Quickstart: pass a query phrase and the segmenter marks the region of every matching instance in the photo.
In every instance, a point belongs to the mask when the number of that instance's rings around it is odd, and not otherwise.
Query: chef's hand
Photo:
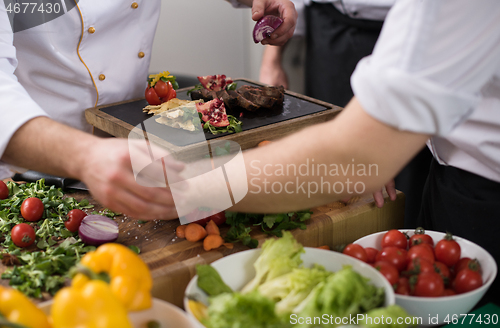
[[[171,191],[165,184],[165,179],[160,165],[157,187],[150,187],[155,184],[153,175],[142,177],[142,182],[134,176],[131,157],[136,164],[142,160],[147,164],[151,163],[149,154],[145,148],[140,146],[140,142],[136,142],[115,138],[104,138],[96,141],[95,146],[89,149],[86,157],[87,161],[83,167],[80,178],[88,186],[91,193],[102,205],[114,211],[119,212],[136,219],[153,220],[165,220],[177,218],[177,214]],[[170,181],[176,180],[175,174],[183,170],[183,164],[167,158],[163,161]],[[147,187],[146,179],[150,182]]]
[[[385,186],[387,193],[392,201],[396,201],[396,192],[394,179],[389,182]],[[383,188],[373,193],[374,200],[376,205],[378,208],[382,208],[384,204]]]
[[[266,38],[260,43],[264,44],[283,46],[293,35],[297,20],[297,12],[293,3],[288,0],[254,0],[252,7],[252,20],[257,21],[265,15],[275,15],[279,16],[283,19],[283,23],[272,33],[270,38]]]

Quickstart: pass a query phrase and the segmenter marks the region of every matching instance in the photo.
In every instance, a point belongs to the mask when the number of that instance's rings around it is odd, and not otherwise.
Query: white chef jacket
[[[428,142],[434,155],[441,164],[454,166],[500,183],[500,6],[497,0],[472,1],[468,0],[399,0],[387,16],[383,29],[372,55],[361,60],[350,80],[354,93],[368,114],[380,121],[403,130],[436,135]]]
[[[91,107],[136,98],[143,97],[146,86],[152,46],[160,10],[160,0],[116,0],[112,1],[94,0],[79,0],[77,6],[58,18],[33,28],[13,33],[7,14],[4,0],[0,2],[0,158],[10,139],[16,130],[30,119],[40,116],[48,116],[60,122],[85,131],[91,131],[91,126],[85,121],[84,110]],[[0,163],[0,178],[6,178],[6,166]]]

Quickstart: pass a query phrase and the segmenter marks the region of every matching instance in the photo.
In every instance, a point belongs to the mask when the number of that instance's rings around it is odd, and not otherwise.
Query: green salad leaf
[[[216,296],[223,293],[232,293],[233,291],[230,287],[226,285],[217,271],[217,270],[210,265],[197,265],[196,267],[198,279],[197,283],[198,287],[204,291],[210,296]]]
[[[294,269],[299,267],[302,262],[301,258],[301,254],[305,252],[303,246],[295,240],[291,232],[287,231],[283,233],[283,238],[270,239],[266,240],[262,246],[262,252],[254,264],[256,275],[248,284],[243,287],[242,293],[247,293],[253,291],[266,282],[282,275],[290,272]]]
[[[287,327],[286,322],[277,316],[274,310],[275,304],[273,301],[263,296],[259,292],[255,291],[250,293],[244,294],[238,292],[232,293],[225,293],[210,298],[210,305],[208,309],[208,318],[202,322],[208,328],[226,328],[230,327],[247,328],[282,328]]]

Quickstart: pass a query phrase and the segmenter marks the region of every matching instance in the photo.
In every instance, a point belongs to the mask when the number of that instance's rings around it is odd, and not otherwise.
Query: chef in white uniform
[[[29,25],[31,16],[24,14],[22,4],[19,12],[14,1],[0,1],[0,178],[7,178],[18,167],[32,169],[52,174],[80,179],[86,183],[94,197],[105,206],[136,218],[150,219],[175,218],[175,210],[168,190],[164,188],[149,188],[140,186],[135,182],[131,167],[127,141],[115,139],[101,139],[91,135],[91,126],[85,121],[84,110],[92,107],[144,96],[153,40],[160,11],[161,0],[114,1],[86,0],[74,1],[64,0],[58,8],[66,13],[42,24],[24,30],[18,26]],[[241,4],[252,6],[253,19],[261,18],[268,10],[278,8],[285,21],[270,42],[280,45],[293,34],[296,18],[293,4],[287,0],[241,0]],[[56,9],[53,3],[38,1],[48,15],[49,3],[53,13]],[[173,163],[172,167],[179,168],[183,167]]]

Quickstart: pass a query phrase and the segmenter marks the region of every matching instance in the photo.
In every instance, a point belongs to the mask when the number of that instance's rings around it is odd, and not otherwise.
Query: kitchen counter
[[[209,263],[233,253],[249,249],[241,244],[235,244],[233,249],[229,249],[223,246],[218,249],[207,252],[203,250],[202,242],[193,243],[175,237],[175,229],[179,224],[179,220],[165,221],[150,221],[145,223],[119,215],[116,220],[120,228],[120,233],[117,242],[126,245],[134,245],[140,248],[141,256],[150,268],[154,279],[153,295],[181,307],[185,288],[190,280],[195,274],[195,265],[201,263]],[[347,203],[337,202],[314,208],[312,216],[308,221],[306,230],[297,229],[292,231],[297,240],[305,246],[314,247],[324,245],[334,246],[348,243],[368,234],[389,229],[402,227],[404,215],[404,195],[398,192],[396,201],[389,201],[386,197],[386,204],[380,209],[376,207],[371,196],[362,198],[357,197]],[[68,195],[79,200],[85,198],[95,205],[94,210],[99,211],[103,209],[87,192],[77,192]],[[256,227],[251,235],[261,243],[268,237]],[[222,235],[227,231],[227,227],[221,227]],[[8,285],[8,280],[2,280],[1,284]],[[0,264],[0,273],[6,268]]]

